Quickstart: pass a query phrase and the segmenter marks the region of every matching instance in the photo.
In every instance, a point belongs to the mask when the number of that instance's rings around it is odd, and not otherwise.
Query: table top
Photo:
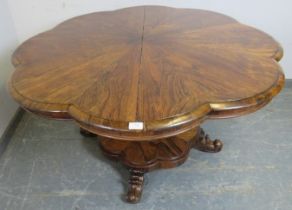
[[[284,75],[278,63],[283,54],[282,48],[272,37],[254,28],[242,24],[227,16],[209,11],[190,9],[180,9],[158,6],[140,6],[113,11],[92,13],[71,19],[60,24],[51,30],[40,34],[26,41],[15,51],[12,60],[16,69],[9,84],[11,95],[26,109],[35,113],[58,119],[74,119],[83,127],[100,135],[118,139],[131,140],[149,140],[176,135],[195,127],[208,118],[222,118],[238,116],[252,112],[267,104],[281,89],[284,83]]]

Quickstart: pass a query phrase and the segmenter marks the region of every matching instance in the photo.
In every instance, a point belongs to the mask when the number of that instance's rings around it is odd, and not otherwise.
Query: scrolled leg
[[[126,200],[130,203],[135,203],[139,202],[142,194],[143,189],[144,177],[144,171],[136,169],[132,169],[128,170],[130,171],[129,183],[127,197],[126,195]]]
[[[199,135],[198,139],[194,142],[193,147],[198,150],[205,152],[215,153],[221,151],[222,147],[223,147],[223,143],[219,140],[218,139],[212,140],[209,137],[203,130],[204,129],[201,129]]]

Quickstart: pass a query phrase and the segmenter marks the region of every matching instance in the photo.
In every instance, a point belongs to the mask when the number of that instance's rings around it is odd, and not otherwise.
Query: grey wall
[[[7,126],[14,115],[17,108],[17,106],[9,96],[7,89],[7,81],[11,74],[13,70],[13,68],[10,63],[10,58],[13,51],[18,43],[16,34],[14,28],[13,23],[8,7],[5,0],[0,0],[0,136],[2,135]]]

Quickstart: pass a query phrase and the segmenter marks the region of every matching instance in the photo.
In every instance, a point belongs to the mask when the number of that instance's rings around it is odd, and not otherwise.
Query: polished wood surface
[[[114,11],[94,13],[74,18],[62,23],[51,30],[38,35],[24,42],[15,52],[12,59],[16,69],[9,84],[12,96],[27,110],[37,114],[56,119],[74,119],[79,125],[81,134],[87,137],[98,137],[101,149],[105,155],[112,159],[121,161],[129,170],[129,186],[126,198],[128,202],[135,203],[139,201],[143,192],[144,173],[157,169],[176,167],[184,162],[192,148],[205,152],[220,152],[224,144],[219,139],[211,140],[199,126],[203,121],[211,118],[216,119],[234,117],[254,112],[264,106],[280,91],[284,84],[284,75],[278,63],[283,55],[282,47],[268,35],[254,28],[242,24],[227,16],[209,11],[190,9],[177,9],[159,6],[141,6]]]
[[[49,31],[40,34],[24,42],[13,54],[13,63],[16,69],[10,83],[10,89],[13,96],[24,108],[35,113],[58,119],[74,119],[84,128],[100,135],[117,139],[132,140],[151,140],[176,135],[196,127],[207,118],[221,118],[238,116],[255,111],[270,101],[283,87],[284,76],[277,62],[281,59],[283,52],[279,44],[268,35],[254,28],[242,24],[227,16],[213,12],[193,9],[177,9],[159,6],[141,6],[114,11],[93,13],[68,20]],[[143,122],[143,130],[129,130],[129,122]]]

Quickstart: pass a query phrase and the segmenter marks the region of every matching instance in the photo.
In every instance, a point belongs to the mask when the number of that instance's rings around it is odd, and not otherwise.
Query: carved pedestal
[[[157,169],[172,168],[184,163],[187,158],[191,148],[206,152],[219,152],[222,148],[223,145],[221,141],[217,139],[213,141],[204,132],[200,127],[174,137],[151,141],[140,142],[116,140],[103,137],[100,137],[100,146],[104,154],[111,159],[118,160],[128,168],[130,173],[128,192],[126,198],[129,203],[138,203],[142,194],[144,178],[144,173]],[[94,136],[94,134],[90,134],[90,132],[81,129],[81,134],[88,136]]]

